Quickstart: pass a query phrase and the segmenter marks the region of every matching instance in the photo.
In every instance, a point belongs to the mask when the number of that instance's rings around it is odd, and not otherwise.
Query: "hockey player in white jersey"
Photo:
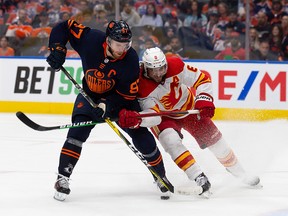
[[[165,150],[179,167],[187,174],[188,178],[195,181],[197,185],[202,187],[202,193],[209,193],[210,183],[208,179],[202,171],[189,150],[182,144],[183,135],[181,133],[181,129],[188,131],[195,139],[201,149],[208,148],[215,156],[220,163],[233,175],[249,186],[261,186],[259,177],[255,176],[248,176],[232,150],[224,139],[221,133],[211,119],[214,115],[215,107],[213,102],[212,85],[210,77],[196,68],[185,64],[180,58],[174,57],[166,57],[162,51],[158,47],[148,49],[144,52],[143,61],[140,65],[142,71],[139,83],[139,94],[138,96],[142,110],[141,114],[150,112],[171,111],[184,111],[194,109],[199,110],[199,114],[174,117],[160,116],[145,118],[139,118],[139,113],[137,112],[124,109],[119,113],[119,124],[123,127],[133,128],[142,127],[149,127],[157,138]],[[197,90],[194,96],[192,89]]]

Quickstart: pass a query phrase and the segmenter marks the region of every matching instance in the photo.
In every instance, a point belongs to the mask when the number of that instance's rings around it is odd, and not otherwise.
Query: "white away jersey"
[[[210,77],[206,74],[201,72],[198,68],[192,67],[184,63],[180,58],[174,57],[167,57],[168,70],[166,76],[165,82],[163,84],[154,82],[154,81],[145,77],[141,74],[139,85],[139,91],[138,96],[141,107],[143,111],[150,109],[152,109],[157,112],[161,111],[165,111],[188,110],[193,109],[194,105],[194,93],[196,89],[196,95],[203,93],[208,94],[212,96],[212,86]]]

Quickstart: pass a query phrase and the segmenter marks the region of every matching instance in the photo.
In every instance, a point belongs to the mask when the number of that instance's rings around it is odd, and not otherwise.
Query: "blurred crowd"
[[[133,47],[138,53],[141,61],[144,49],[156,46],[162,48],[167,56],[175,55],[184,59],[204,59],[243,60],[247,59],[247,46],[249,50],[249,60],[263,60],[288,61],[288,0],[250,0],[248,5],[249,11],[246,11],[246,0],[136,0],[120,1],[120,11],[116,13],[115,0],[13,0],[3,0],[0,4],[0,56],[48,56],[47,46],[49,35],[54,25],[71,18],[86,26],[105,31],[107,23],[115,18],[115,14],[120,14],[118,19],[123,19],[129,24],[133,33]],[[77,53],[68,47],[67,57],[78,57]]]

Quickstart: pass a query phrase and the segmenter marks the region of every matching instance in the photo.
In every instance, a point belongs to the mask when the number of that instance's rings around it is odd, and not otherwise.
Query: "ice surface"
[[[213,194],[209,200],[190,196],[175,195],[169,200],[161,200],[151,175],[146,168],[134,154],[106,124],[99,125],[93,130],[89,139],[84,145],[81,157],[71,177],[71,193],[65,202],[60,202],[53,199],[54,191],[53,187],[56,177],[59,154],[66,136],[67,129],[44,132],[33,131],[17,119],[14,113],[2,114],[0,116],[0,216],[60,216],[64,215],[71,216],[155,216],[183,216],[187,215],[196,216],[288,216],[288,143],[287,139],[288,127],[288,120],[278,120],[263,122],[233,122],[215,121],[227,141],[232,147],[245,168],[249,172],[260,176],[264,188],[256,190],[244,186],[228,173],[223,168],[209,151],[199,149],[193,138],[184,132],[185,137],[184,142],[194,155],[196,159],[211,181]],[[182,171],[178,169],[171,159],[161,148],[163,155],[168,177],[175,186],[192,185]],[[37,122],[46,126],[62,125],[70,122],[70,117],[65,115],[44,115],[26,114]]]

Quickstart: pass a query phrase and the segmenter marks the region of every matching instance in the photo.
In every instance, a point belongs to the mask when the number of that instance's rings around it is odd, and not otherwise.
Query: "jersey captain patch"
[[[103,73],[104,72],[97,70],[99,69],[89,69],[91,70],[87,70],[85,74],[85,79],[89,88],[91,91],[99,94],[104,93],[110,90],[114,87],[115,83],[115,80],[110,77],[110,72],[108,76]]]

